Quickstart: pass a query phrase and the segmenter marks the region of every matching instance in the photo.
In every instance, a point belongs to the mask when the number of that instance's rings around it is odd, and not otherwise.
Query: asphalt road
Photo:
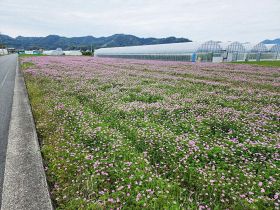
[[[7,146],[9,127],[11,116],[12,105],[13,101],[14,89],[16,71],[17,59],[17,55],[9,55],[5,56],[0,56],[0,196],[0,207],[2,203],[2,195],[5,165]]]

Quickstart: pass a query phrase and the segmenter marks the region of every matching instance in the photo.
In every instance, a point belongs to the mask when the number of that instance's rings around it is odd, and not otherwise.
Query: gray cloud
[[[45,0],[0,0],[0,32],[14,36],[20,35],[31,36],[39,36],[51,34],[56,34],[68,36],[81,36],[86,35],[105,36],[117,33],[124,33],[133,34],[144,37],[163,37],[171,35],[190,38],[199,41],[212,39],[225,41],[229,40],[252,41],[258,41],[268,38],[273,38],[280,37],[280,0],[210,0],[127,0],[59,0],[55,1]]]

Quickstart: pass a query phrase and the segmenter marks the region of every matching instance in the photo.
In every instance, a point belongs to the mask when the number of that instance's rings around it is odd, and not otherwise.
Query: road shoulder
[[[53,209],[49,193],[45,174],[42,162],[42,159],[34,122],[22,72],[20,72],[17,65],[12,111],[9,132],[5,171],[2,198],[2,203],[1,210],[18,209],[42,209],[46,210]]]

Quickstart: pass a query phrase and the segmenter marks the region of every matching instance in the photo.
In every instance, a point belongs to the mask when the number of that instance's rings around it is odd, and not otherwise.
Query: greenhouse
[[[72,50],[70,51],[63,51],[64,53],[64,55],[69,56],[81,56],[82,55],[81,51],[77,50]]]
[[[233,42],[228,42],[208,41],[206,42],[189,42],[185,43],[165,44],[153,45],[137,46],[125,47],[103,48],[99,49],[95,51],[95,56],[99,57],[122,58],[154,60],[179,61],[200,62],[221,62],[244,61],[274,60],[280,60],[280,45],[266,45],[262,43],[253,44],[249,43]]]
[[[54,50],[43,51],[43,55],[59,56],[64,55],[64,53],[61,48],[56,48],[58,49]]]

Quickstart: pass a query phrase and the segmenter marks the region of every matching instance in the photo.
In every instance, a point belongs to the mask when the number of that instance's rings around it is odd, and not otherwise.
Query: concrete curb
[[[18,210],[27,209],[33,210],[38,209],[51,210],[53,209],[48,189],[48,187],[44,170],[37,135],[25,84],[23,76],[19,69],[17,64],[15,83],[13,102],[9,132],[4,179],[1,210]]]

